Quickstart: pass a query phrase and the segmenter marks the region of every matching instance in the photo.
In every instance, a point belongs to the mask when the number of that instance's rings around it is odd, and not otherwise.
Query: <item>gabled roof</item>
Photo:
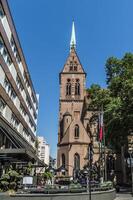
[[[62,71],[60,72],[63,73],[70,73],[74,74],[75,72],[75,74],[79,73],[83,73],[86,74],[84,70],[77,54],[75,48],[71,48],[70,54],[69,55],[64,66]]]

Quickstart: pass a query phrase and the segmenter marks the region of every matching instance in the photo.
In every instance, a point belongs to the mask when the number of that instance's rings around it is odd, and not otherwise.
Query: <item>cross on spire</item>
[[[72,30],[70,44],[70,52],[72,48],[75,48],[76,50],[76,41],[75,28],[74,22],[73,20],[72,26]]]

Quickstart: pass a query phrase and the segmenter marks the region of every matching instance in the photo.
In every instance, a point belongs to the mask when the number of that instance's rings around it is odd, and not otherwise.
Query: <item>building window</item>
[[[26,96],[26,100],[28,108],[31,109],[32,108],[31,103],[31,102],[28,96]]]
[[[16,94],[13,89],[14,88],[11,88],[10,98],[11,98],[13,102],[16,98]]]
[[[8,55],[7,57],[7,64],[9,67],[12,63],[11,59]]]
[[[15,129],[16,128],[18,131],[19,122],[15,115],[13,114],[12,113],[11,122],[11,123]]]
[[[22,90],[20,91],[22,92],[24,88],[21,81],[19,77],[17,75],[16,80],[16,82],[18,89]]]
[[[80,168],[80,157],[78,153],[75,153],[74,158],[74,168],[75,170],[79,170]]]
[[[20,111],[24,118],[26,117],[26,113],[25,109],[21,103],[20,106]]]
[[[75,60],[74,67],[74,71],[77,71],[77,62]]]
[[[4,59],[7,65],[10,66],[12,62],[11,58],[8,52],[3,40],[1,36],[0,37],[0,52]]]
[[[8,80],[7,79],[6,77],[4,80],[4,87],[6,90],[9,84]]]
[[[25,129],[27,128],[23,128],[23,136],[29,143],[29,136],[30,136],[27,130]]]
[[[2,19],[3,18],[5,14],[4,15],[4,11],[1,4],[0,5],[0,19]]]
[[[74,62],[70,61],[70,66],[69,70],[72,71],[73,71],[73,63]]]
[[[77,71],[77,62],[76,61],[74,62],[75,61],[70,61],[70,64],[69,71]]]
[[[74,71],[77,71],[77,66],[74,66]]]
[[[70,66],[70,71],[73,71],[73,66]]]
[[[75,95],[80,95],[80,86],[79,79],[76,79],[75,88]]]
[[[37,118],[36,114],[37,113],[33,112],[34,119],[36,120]]]
[[[65,169],[66,162],[65,164],[66,160],[65,162],[65,156],[66,155],[62,154],[62,165]]]
[[[0,113],[4,114],[3,113],[4,109],[6,105],[3,99],[0,97]]]
[[[1,35],[0,37],[0,51],[2,55],[3,52],[2,51],[4,46],[3,41]]]
[[[79,138],[79,128],[78,124],[75,125],[74,134],[75,138]]]
[[[5,78],[4,83],[4,87],[9,96],[12,100],[13,102],[17,96],[13,88],[9,82],[7,78]]]
[[[10,41],[10,42],[12,49],[13,52],[15,57],[18,64],[21,62],[21,58],[20,58],[19,54],[15,41],[13,37],[13,36],[12,34]]]
[[[67,96],[71,95],[71,80],[69,79],[67,79],[66,90],[66,94]]]
[[[18,63],[22,62],[21,61],[19,54],[17,52],[16,57],[17,64]]]
[[[3,57],[6,58],[7,54],[8,56],[6,48],[4,47],[3,53]]]

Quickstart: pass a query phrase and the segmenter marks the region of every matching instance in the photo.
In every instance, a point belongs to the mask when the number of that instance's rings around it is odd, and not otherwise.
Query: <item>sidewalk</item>
[[[127,193],[117,193],[116,196],[115,200],[133,200],[133,196],[131,194]]]

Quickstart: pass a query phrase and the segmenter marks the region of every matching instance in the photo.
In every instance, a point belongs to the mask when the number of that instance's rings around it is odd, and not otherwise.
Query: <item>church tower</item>
[[[59,105],[60,103],[59,112],[59,121],[58,142],[57,168],[64,166],[67,170],[66,175],[72,176],[75,170],[82,169],[86,162],[85,158],[87,154],[88,145],[90,142],[90,138],[88,134],[84,125],[84,121],[82,118],[83,114],[83,110],[86,93],[85,83],[86,81],[86,74],[81,64],[76,51],[76,44],[75,27],[73,21],[72,27],[72,31],[70,45],[70,52],[62,71],[59,76],[60,84],[60,96]]]

